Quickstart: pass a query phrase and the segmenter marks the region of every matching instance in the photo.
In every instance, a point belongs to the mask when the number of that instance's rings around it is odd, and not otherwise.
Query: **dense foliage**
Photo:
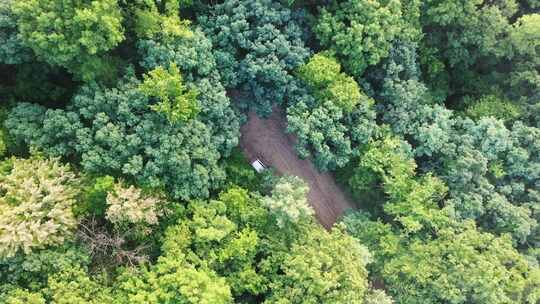
[[[352,157],[358,155],[358,150],[361,145],[366,143],[375,128],[375,113],[372,108],[373,100],[364,94],[355,80],[341,71],[341,66],[330,54],[315,54],[307,63],[299,67],[297,72],[300,80],[307,85],[309,92],[302,94],[297,103],[291,103],[287,109],[288,131],[296,134],[298,140],[296,149],[300,157],[305,158],[313,155],[315,165],[322,170],[332,170],[345,166]]]
[[[480,117],[475,121],[457,115],[453,112],[439,105],[434,104],[426,87],[416,76],[417,70],[414,59],[414,50],[408,45],[397,46],[387,65],[387,74],[383,81],[382,101],[385,101],[383,119],[392,126],[392,130],[408,139],[413,146],[414,156],[419,159],[422,169],[432,171],[438,175],[448,184],[450,198],[448,204],[453,206],[459,217],[476,219],[481,225],[499,233],[511,233],[516,240],[524,242],[538,239],[536,206],[538,202],[537,185],[539,175],[538,164],[539,129],[526,125],[521,121],[505,122],[490,116]]]
[[[10,0],[0,2],[0,41],[2,46],[0,48],[0,63],[5,64],[20,64],[31,59],[31,54],[28,48],[23,43],[17,34],[17,22],[11,7],[14,1]]]
[[[434,240],[399,233],[397,228],[378,221],[372,221],[362,213],[346,217],[345,221],[351,234],[367,244],[370,250],[376,252],[374,264],[370,269],[374,275],[384,280],[385,286],[391,286],[390,291],[397,303],[467,303],[471,300],[475,303],[535,303],[539,300],[538,287],[538,268],[530,265],[526,258],[513,248],[511,240],[507,237],[497,237],[491,234],[478,231],[472,222],[465,223],[463,227],[450,227],[438,229],[437,236]]]
[[[213,138],[211,128],[199,120],[191,120],[184,125],[170,124],[166,118],[150,109],[150,100],[140,92],[138,80],[131,76],[122,81],[117,88],[110,89],[94,84],[84,86],[66,110],[50,110],[37,105],[21,103],[15,108],[6,123],[15,138],[23,140],[30,145],[41,148],[49,155],[79,158],[81,166],[90,173],[128,176],[152,188],[166,188],[173,197],[186,199],[192,197],[205,197],[209,195],[209,189],[214,188],[224,179],[224,173],[217,163],[220,156],[218,139]]]
[[[116,0],[102,0],[89,2],[77,0],[66,1],[62,0],[24,0],[13,2],[12,8],[17,20],[18,30],[24,44],[33,50],[36,56],[50,64],[62,66],[75,73],[85,80],[90,80],[103,73],[108,73],[107,68],[100,57],[120,43],[124,38],[122,23],[122,14]]]
[[[252,108],[262,115],[267,115],[271,112],[273,104],[280,104],[289,99],[294,99],[294,94],[298,89],[298,85],[291,72],[309,56],[309,51],[304,45],[305,29],[301,28],[303,12],[293,12],[278,1],[264,0],[228,0],[223,3],[215,5],[209,13],[200,18],[199,22],[211,39],[216,49],[215,56],[226,87],[247,91],[249,95],[244,103],[245,107]]]
[[[4,165],[9,167],[0,178],[0,256],[12,256],[20,250],[28,253],[37,248],[42,248],[48,245],[61,244],[73,231],[76,225],[76,220],[72,210],[77,194],[77,177],[69,170],[68,166],[60,164],[57,160],[44,160],[37,158],[33,159],[11,159]]]
[[[0,303],[17,304],[149,303],[410,304],[536,304],[540,301],[540,5],[537,0],[131,0],[0,0]],[[261,135],[259,149],[287,153],[270,157],[252,150],[248,135],[240,139],[241,124],[255,115],[271,119],[265,122],[282,129],[278,142]],[[256,157],[267,167],[260,173],[251,166]],[[268,150],[267,142],[280,143]],[[345,204],[358,210],[343,210]]]
[[[341,58],[344,65],[353,76],[360,77],[368,66],[377,64],[380,60],[388,55],[393,40],[399,37],[407,39],[416,39],[417,33],[415,18],[418,16],[419,2],[414,0],[370,1],[349,0],[340,2],[334,1],[328,8],[323,7],[314,30],[322,45],[333,52]]]
[[[141,92],[148,97],[156,97],[160,101],[150,108],[160,113],[166,116],[170,123],[188,120],[196,115],[199,112],[197,100],[196,100],[198,93],[195,89],[188,90],[183,83],[183,79],[176,64],[172,64],[167,71],[161,66],[149,72],[148,75],[144,75],[144,80],[140,87]]]

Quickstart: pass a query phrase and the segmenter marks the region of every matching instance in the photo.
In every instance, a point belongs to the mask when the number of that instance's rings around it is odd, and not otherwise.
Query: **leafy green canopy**
[[[11,133],[18,139],[38,148],[51,155],[79,158],[82,166],[88,173],[105,174],[128,177],[152,188],[165,188],[172,197],[186,199],[193,197],[205,197],[209,195],[209,189],[217,187],[224,180],[224,173],[217,163],[220,157],[219,149],[224,148],[219,138],[212,138],[211,127],[199,120],[191,120],[181,125],[172,125],[160,114],[149,110],[149,99],[140,93],[138,88],[140,83],[132,77],[128,77],[113,89],[107,89],[95,84],[84,86],[66,110],[49,110],[37,105],[21,103],[15,108],[6,122]]]
[[[109,303],[113,301],[110,287],[105,284],[104,278],[100,275],[90,274],[88,268],[90,260],[88,253],[82,247],[66,244],[62,246],[38,251],[27,255],[19,254],[11,258],[0,260],[0,281],[2,285],[0,289],[0,302],[5,303],[21,304],[32,303],[92,304]]]
[[[156,104],[151,106],[151,109],[166,116],[170,123],[181,121],[185,121],[196,116],[199,111],[197,99],[198,92],[194,89],[189,89],[184,85],[182,76],[176,64],[172,64],[166,71],[163,67],[159,67],[142,76],[144,80],[139,88],[144,95],[148,97],[155,97],[160,101]]]
[[[154,37],[137,41],[137,50],[141,61],[139,63],[146,71],[150,71],[159,67],[167,67],[172,64],[176,64],[185,80],[190,82],[204,78],[208,78],[212,79],[221,73],[217,71],[216,59],[212,50],[212,42],[200,29],[196,28],[189,37],[175,37],[175,39],[170,39],[159,35]],[[223,90],[221,84],[218,86]]]
[[[521,116],[522,109],[517,105],[507,100],[502,99],[495,95],[485,95],[478,100],[470,103],[470,104],[465,110],[465,114],[474,120],[478,120],[484,117],[493,117],[506,122],[511,122],[517,119]]]
[[[459,117],[452,111],[433,103],[432,97],[423,83],[418,80],[414,47],[398,43],[385,64],[385,76],[382,76],[380,98],[382,104],[381,113],[384,122],[390,125],[393,132],[406,138],[412,145],[414,154],[422,170],[431,170],[448,184],[450,199],[446,202],[455,209],[458,217],[477,220],[480,226],[487,228],[496,233],[511,233],[516,241],[523,243],[528,241],[538,242],[538,213],[535,206],[540,198],[535,186],[540,175],[538,147],[539,129],[527,126],[520,121],[515,122],[508,127],[501,121],[491,117],[479,118],[476,122],[469,119]]]
[[[376,0],[349,0],[345,1],[333,1],[329,7],[323,7],[314,29],[317,36],[322,46],[334,52],[341,61],[348,72],[357,79],[361,77],[364,71],[368,66],[377,64],[381,59],[387,56],[394,39],[401,37],[406,39],[415,40],[419,33],[417,22],[419,11],[419,1],[399,0],[382,1]]]
[[[438,202],[445,196],[447,189],[442,181],[428,174],[417,178],[415,172],[416,164],[406,151],[407,145],[398,138],[386,135],[379,139],[371,141],[365,148],[357,166],[353,169],[353,173],[349,180],[349,184],[354,193],[361,197],[366,197],[366,192],[374,198],[373,192],[380,187],[382,191],[383,198],[378,202],[386,214],[392,216],[405,233],[413,233],[435,231],[446,224],[448,220],[447,210],[439,210]]]
[[[375,120],[375,113],[371,108],[371,103],[360,103],[352,113],[344,113],[342,109],[330,101],[318,104],[308,95],[305,101],[301,101],[287,108],[287,131],[296,134],[298,141],[296,149],[300,157],[305,158],[313,155],[315,164],[321,171],[332,170],[345,166],[353,156],[358,155],[361,144],[366,143],[376,127]]]
[[[171,0],[157,1],[137,0],[127,4],[134,6],[129,8],[129,11],[133,13],[135,35],[140,39],[154,39],[157,37],[168,40],[172,40],[179,37],[187,38],[192,36],[193,34],[189,27],[191,21],[179,18],[179,10],[181,3],[187,1]]]
[[[308,85],[315,98],[321,102],[328,100],[332,102],[346,113],[353,111],[356,105],[361,102],[370,103],[369,98],[362,93],[356,81],[351,77],[341,72],[341,66],[333,57],[326,53],[320,53],[313,56],[308,62],[297,69],[298,77]]]
[[[263,203],[274,215],[276,217],[278,226],[284,227],[292,223],[293,225],[314,215],[314,210],[307,204],[307,193],[309,189],[306,183],[298,177],[284,176],[278,180],[272,192],[271,197],[265,197]]]
[[[338,228],[334,228],[330,233],[320,230],[316,230],[305,235],[294,244],[280,266],[282,274],[277,275],[270,285],[273,291],[271,297],[264,303],[279,303],[285,301],[285,303],[307,303],[311,304],[320,303],[364,303],[366,297],[371,296],[367,293],[367,271],[365,266],[370,260],[370,254],[359,242]]]
[[[247,108],[254,109],[261,115],[267,115],[271,112],[273,104],[281,104],[286,100],[294,98],[294,94],[299,88],[291,72],[309,56],[309,51],[304,45],[305,36],[300,22],[303,16],[302,12],[293,12],[278,1],[264,0],[228,0],[220,4],[214,5],[207,14],[199,18],[199,23],[215,46],[214,52],[219,69],[223,77],[224,84],[227,88],[244,90],[250,93],[249,101],[245,100],[242,105]]]
[[[385,221],[372,221],[362,212],[347,215],[344,221],[350,233],[368,246],[375,256],[375,262],[371,268],[373,276],[383,279],[387,289],[399,303],[510,303],[535,303],[540,296],[534,289],[540,284],[540,269],[514,249],[510,235],[499,237],[489,233],[480,232],[472,221],[456,221],[451,207],[438,207],[442,205],[451,205],[444,201],[447,189],[443,182],[429,174],[415,178],[415,162],[399,147],[403,145],[396,137],[384,137],[369,144],[350,182],[353,189],[366,190],[381,187],[385,195],[381,201]]]
[[[313,155],[315,164],[320,170],[332,170],[345,166],[351,158],[358,154],[359,147],[367,141],[376,127],[375,120],[375,113],[372,108],[373,100],[361,92],[359,86],[354,79],[340,72],[341,66],[329,53],[325,52],[314,55],[306,64],[297,68],[297,76],[309,87],[309,92],[299,92],[294,103],[290,103],[287,109],[287,131],[295,134],[298,138],[296,149],[300,157],[305,158]]]
[[[21,40],[17,35],[18,32],[16,18],[13,13],[12,6],[15,1],[11,0],[6,0],[1,2],[0,3],[0,63],[7,64],[20,64],[29,61],[32,57],[31,50],[25,46]]]
[[[506,87],[509,93],[510,98],[518,100],[527,106],[523,119],[526,123],[525,116],[530,123],[538,128],[540,127],[540,73],[537,71],[540,66],[540,13],[522,15],[512,26],[509,39],[513,49],[511,66],[513,69],[509,78],[505,78],[506,82]]]
[[[537,45],[540,41],[540,29],[537,25],[538,14],[523,1],[508,0],[494,1],[476,0],[472,1],[456,0],[431,0],[423,2],[423,13],[421,19],[424,34],[420,50],[420,60],[427,85],[434,91],[436,100],[450,102],[454,103],[465,95],[479,96],[493,94],[498,91],[502,92],[514,102],[525,103],[534,111],[528,115],[532,121],[538,122],[535,116],[538,112],[538,66],[539,66]]]
[[[238,144],[239,124],[238,115],[232,108],[221,81],[212,49],[212,43],[200,30],[194,29],[192,38],[178,37],[171,39],[158,36],[151,40],[142,40],[137,43],[137,48],[141,58],[140,65],[147,71],[173,64],[177,65],[185,81],[185,85],[198,91],[197,100],[200,108],[196,119],[203,121],[207,126],[211,127],[212,137],[216,145],[224,155],[228,155],[229,151]]]
[[[142,274],[132,273],[125,273],[126,281],[121,283],[117,292],[122,293],[117,296],[117,303],[152,303],[213,304],[232,303],[231,292],[224,279],[217,276],[214,272],[203,269],[198,269],[186,262],[184,255],[175,255],[173,258],[161,257],[157,264],[150,269],[142,269]]]
[[[224,170],[217,164],[220,158],[228,155],[238,141],[238,117],[231,107],[216,71],[210,43],[200,31],[195,31],[193,38],[177,37],[173,39],[161,40],[160,36],[153,40],[140,41],[139,49],[145,59],[142,66],[150,70],[175,63],[185,78],[185,85],[199,92],[197,99],[200,111],[196,117],[181,124],[170,124],[163,115],[150,110],[154,103],[139,91],[140,82],[130,73],[112,89],[93,83],[85,84],[65,110],[55,110],[20,102],[11,113],[6,123],[10,132],[17,141],[36,147],[51,155],[69,157],[80,162],[85,171],[102,175],[124,176],[141,184],[156,188],[164,188],[172,197],[185,199],[208,196],[210,191],[221,185],[225,177]]]
[[[328,232],[313,223],[310,217],[302,217],[284,229],[277,223],[283,213],[275,208],[264,208],[263,199],[240,188],[233,188],[221,194],[218,199],[206,202],[194,201],[189,203],[184,216],[166,231],[161,254],[156,264],[139,272],[128,271],[119,281],[119,298],[124,299],[121,303],[139,303],[167,301],[175,301],[179,303],[228,303],[241,299],[260,299],[259,302],[272,303],[283,301],[290,303],[362,303],[367,289],[367,274],[365,266],[369,260],[369,254],[363,246],[339,229]],[[288,200],[294,204],[306,204],[304,195],[291,195]]]
[[[368,246],[376,259],[370,268],[372,275],[384,280],[385,287],[398,303],[487,303],[536,303],[540,297],[538,290],[540,282],[540,270],[513,247],[509,236],[498,237],[478,230],[472,222],[468,221],[457,227],[449,227],[441,228],[433,239],[417,237],[401,233],[389,224],[384,224],[380,221],[372,221],[363,214],[357,213],[346,217],[345,222],[350,233]]]
[[[20,0],[12,4],[14,14],[17,18],[18,31],[24,43],[32,49],[38,57],[50,64],[64,67],[76,74],[84,80],[90,80],[101,74],[107,72],[107,64],[103,59],[104,54],[118,45],[125,38],[122,26],[122,14],[116,0],[98,0],[89,2],[80,0]]]

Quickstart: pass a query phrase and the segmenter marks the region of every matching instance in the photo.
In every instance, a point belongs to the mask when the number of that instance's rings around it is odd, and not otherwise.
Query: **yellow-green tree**
[[[281,303],[310,304],[323,303],[334,304],[343,303],[360,304],[364,303],[364,295],[367,290],[367,273],[366,266],[370,259],[369,251],[355,239],[338,228],[334,228],[331,232],[320,229],[314,229],[297,240],[288,252],[284,253],[282,260],[277,261],[279,270],[271,279],[270,287],[271,293],[265,303]]]
[[[125,39],[122,24],[123,17],[116,0],[97,0],[93,1],[75,0],[22,0],[13,2],[13,11],[17,19],[18,31],[24,43],[31,48],[38,57],[50,64],[64,67],[76,74],[84,80],[90,80],[96,77],[107,73],[110,67],[108,60],[104,60],[105,53],[114,48]]]
[[[351,77],[341,72],[341,66],[334,57],[327,53],[320,53],[315,55],[305,64],[298,68],[298,75],[310,88],[313,95],[319,102],[330,101],[347,113],[353,111],[356,105],[361,102],[368,103],[370,102],[369,98],[361,90],[357,82]]]
[[[193,88],[188,88],[183,82],[183,78],[178,67],[173,62],[167,70],[160,66],[151,71],[147,74],[143,76],[144,80],[139,87],[140,91],[146,96],[156,98],[159,102],[150,106],[152,110],[163,114],[171,123],[188,120],[196,116],[200,109],[197,101],[198,91]]]

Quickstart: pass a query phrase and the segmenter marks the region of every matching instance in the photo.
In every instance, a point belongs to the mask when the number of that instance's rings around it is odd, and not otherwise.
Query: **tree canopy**
[[[38,57],[50,64],[64,67],[79,75],[83,80],[90,80],[102,73],[107,73],[102,56],[108,51],[112,49],[125,39],[122,23],[122,14],[116,0],[100,0],[91,2],[76,0],[67,1],[61,0],[25,0],[12,2],[13,11],[18,20],[17,27],[24,44],[31,48]]]
[[[539,304],[540,294],[540,4],[534,0],[0,0],[0,304],[128,303],[357,304]]]
[[[212,41],[216,48],[215,55],[219,70],[221,71],[226,88],[235,88],[246,91],[250,94],[247,100],[243,103],[245,107],[251,108],[264,115],[268,115],[271,111],[274,104],[281,104],[288,99],[293,99],[298,86],[291,72],[302,63],[309,55],[309,51],[304,45],[305,31],[301,26],[304,13],[300,12],[293,12],[278,1],[264,0],[228,0],[220,4],[213,6],[210,13],[199,18],[199,22]]]
[[[327,8],[322,8],[314,30],[322,45],[340,57],[348,72],[357,78],[361,77],[364,71],[368,66],[377,64],[382,59],[386,57],[392,45],[392,41],[401,36],[413,39],[416,34],[415,24],[411,22],[418,13],[418,1],[402,1],[398,0],[384,1],[368,1],[350,0],[341,2],[335,1]]]

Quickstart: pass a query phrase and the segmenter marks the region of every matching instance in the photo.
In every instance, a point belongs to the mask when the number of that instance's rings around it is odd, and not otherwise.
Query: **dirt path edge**
[[[309,159],[300,160],[295,151],[295,137],[286,133],[286,119],[284,113],[278,109],[274,110],[268,119],[259,118],[254,112],[248,113],[248,122],[241,127],[240,147],[250,162],[260,158],[267,165],[273,167],[280,174],[294,175],[300,177],[308,183],[310,190],[308,196],[308,201],[315,211],[317,219],[324,227],[328,229],[339,220],[346,210],[358,208],[356,203],[339,187],[330,173],[320,173]]]

